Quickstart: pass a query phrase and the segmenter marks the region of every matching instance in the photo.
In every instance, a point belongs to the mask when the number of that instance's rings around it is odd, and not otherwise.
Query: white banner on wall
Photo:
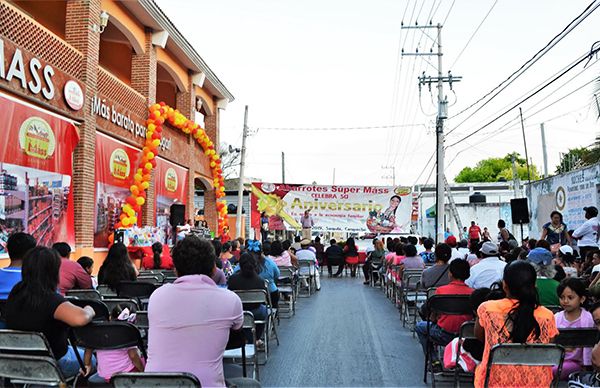
[[[592,166],[532,183],[529,193],[529,203],[531,210],[532,218],[530,226],[532,237],[539,237],[543,225],[550,221],[550,213],[555,210],[561,212],[569,230],[578,228],[585,220],[583,208],[587,206],[594,206],[599,207],[600,173],[600,163]]]
[[[260,227],[262,214],[268,218],[269,230],[296,230],[300,228],[300,220],[305,210],[309,210],[314,222],[313,231],[324,232],[410,233],[412,206],[412,196],[411,189],[407,187],[341,186],[301,185],[279,184],[257,182],[252,184],[252,227]]]

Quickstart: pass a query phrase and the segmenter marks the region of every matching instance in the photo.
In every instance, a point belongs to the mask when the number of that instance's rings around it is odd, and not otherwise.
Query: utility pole
[[[521,106],[520,108],[519,106],[520,118],[521,122],[523,139],[524,145],[526,164],[527,167],[528,181],[527,191],[529,191],[531,187],[531,176],[529,159],[525,133],[524,123]]]
[[[444,239],[444,224],[445,208],[444,204],[445,194],[444,159],[444,142],[443,121],[448,118],[447,105],[447,100],[444,94],[443,87],[444,83],[448,83],[452,91],[452,82],[459,82],[462,77],[455,77],[449,72],[447,77],[443,77],[442,56],[443,58],[441,34],[443,25],[439,24],[435,25],[429,25],[420,26],[418,25],[402,26],[402,29],[437,29],[437,37],[434,43],[437,43],[437,53],[432,52],[428,53],[421,53],[415,50],[415,53],[405,53],[402,51],[403,56],[438,56],[438,72],[437,77],[425,76],[425,74],[419,77],[419,92],[424,85],[429,85],[429,91],[431,91],[431,85],[437,83],[438,105],[438,112],[436,120],[436,142],[437,146],[436,153],[437,164],[436,183],[436,242],[442,242]],[[425,36],[430,36],[426,32]]]
[[[243,132],[241,153],[240,170],[238,186],[238,200],[236,218],[236,232],[238,236],[242,236],[242,216],[243,200],[244,178],[245,157],[246,151],[246,141],[248,134],[248,128],[247,124],[248,114],[248,105],[245,106],[244,117]]]
[[[392,175],[385,175],[381,177],[384,179],[391,179],[394,187],[395,187],[396,183],[395,182],[395,166],[382,166],[381,168],[384,170],[390,170],[392,171]]]
[[[544,178],[548,177],[548,167],[547,150],[545,132],[544,123],[540,123],[541,135],[542,144],[543,158],[543,164],[544,172],[543,176]]]
[[[281,152],[281,167],[282,179],[282,183],[285,184],[285,156],[284,152]]]
[[[511,156],[512,170],[513,180],[514,198],[519,198],[521,197],[520,190],[520,180],[516,164],[516,158],[514,152]]]

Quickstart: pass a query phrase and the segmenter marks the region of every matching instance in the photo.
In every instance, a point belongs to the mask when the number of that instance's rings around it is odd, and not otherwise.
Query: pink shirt
[[[92,289],[92,281],[91,277],[83,268],[80,264],[69,259],[61,258],[61,262],[59,276],[59,290],[62,295],[65,295],[66,291],[73,289]]]
[[[173,284],[166,284],[156,290],[149,299],[148,314],[149,325],[148,360],[145,371],[150,372],[188,372],[194,374],[200,381],[202,386],[211,387],[225,387],[223,371],[223,355],[229,336],[230,329],[241,329],[243,321],[243,312],[241,300],[234,292],[217,287],[213,280],[204,275],[190,275],[177,278]]]
[[[580,317],[574,321],[568,321],[565,316],[563,311],[555,313],[555,319],[557,329],[574,328],[594,328],[595,326],[593,318],[591,313],[584,309],[582,309]],[[587,366],[592,365],[591,358],[592,348],[577,348],[573,351],[565,352],[565,356],[564,361],[570,361],[578,363],[578,364]]]
[[[128,349],[119,349],[115,350],[96,350],[97,360],[97,371],[98,375],[109,381],[112,376],[117,373],[134,371],[136,368],[129,356]],[[133,347],[133,349],[137,349],[137,347]]]
[[[277,266],[292,266],[291,259],[291,257],[288,251],[284,251],[280,256],[275,257],[271,257]]]

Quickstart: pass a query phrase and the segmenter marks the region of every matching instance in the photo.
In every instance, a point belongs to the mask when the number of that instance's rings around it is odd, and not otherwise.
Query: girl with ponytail
[[[533,266],[525,261],[517,260],[505,267],[502,285],[506,294],[506,298],[488,301],[480,305],[477,311],[477,319],[475,327],[475,334],[484,344],[484,352],[481,364],[477,367],[475,375],[475,386],[480,388],[484,385],[486,367],[490,351],[493,346],[500,343],[550,343],[554,337],[558,334],[553,313],[541,305],[535,285],[536,279],[536,272]],[[503,365],[492,366],[489,387],[512,386],[550,386],[553,376],[551,367],[534,367]]]
[[[161,243],[160,242],[156,242],[152,245],[153,259],[153,269],[160,269],[161,267],[162,261],[161,257],[163,248]]]

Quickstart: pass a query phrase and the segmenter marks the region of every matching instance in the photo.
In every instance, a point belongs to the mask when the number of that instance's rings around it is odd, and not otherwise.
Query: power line
[[[453,69],[455,65],[458,61],[473,39],[492,11],[498,2],[498,0],[495,0],[494,2],[488,11],[475,30],[470,37],[465,45],[449,68],[451,70]]]
[[[555,82],[574,68],[585,60],[591,57],[596,54],[600,51],[600,47],[593,49],[583,56],[572,65],[555,77],[553,78],[540,88],[533,93],[523,99],[515,104],[511,107],[483,126],[465,136],[458,141],[448,146],[447,149],[469,138],[492,124],[498,120],[523,103],[527,101]]]
[[[547,53],[567,35],[583,21],[600,6],[600,2],[597,3],[595,0],[587,6],[584,11],[571,21],[560,33],[556,35],[543,47],[498,85],[467,107],[451,117],[454,118],[464,113],[472,108],[491,95],[499,89],[501,89],[489,99],[470,116],[454,128],[455,129],[466,121],[487,104],[513,82],[517,79],[527,70]]]
[[[376,129],[384,129],[404,127],[414,127],[425,126],[425,124],[418,123],[420,124],[400,124],[392,125],[370,126],[346,127],[259,127],[255,129],[260,130],[267,130],[290,131],[338,131],[353,130]]]

